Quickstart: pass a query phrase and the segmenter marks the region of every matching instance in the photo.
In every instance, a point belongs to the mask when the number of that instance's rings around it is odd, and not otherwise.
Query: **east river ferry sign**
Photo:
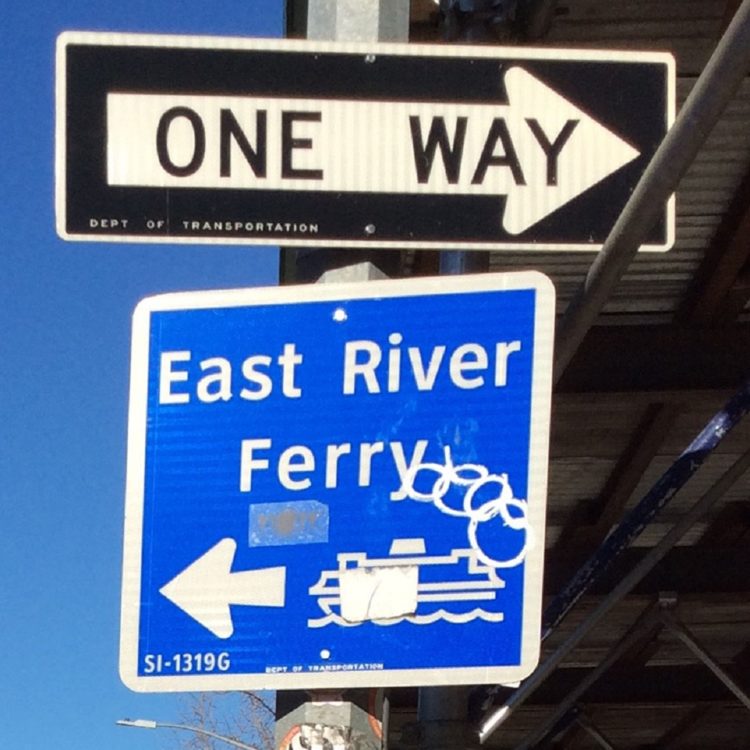
[[[122,606],[121,673],[128,686],[145,691],[347,687],[488,683],[522,679],[534,669],[539,657],[554,307],[554,288],[543,274],[525,273],[190,293],[148,298],[139,305],[134,321]]]
[[[65,33],[58,42],[57,216],[59,233],[67,239],[279,243],[290,245],[407,246],[445,248],[598,249],[674,117],[674,63],[668,54],[402,45],[370,46],[277,41],[81,33]],[[673,206],[670,200],[646,244],[646,249],[668,249],[673,236]]]

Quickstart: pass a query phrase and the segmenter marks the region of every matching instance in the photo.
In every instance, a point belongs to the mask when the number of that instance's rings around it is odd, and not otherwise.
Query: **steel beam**
[[[597,681],[625,654],[642,638],[642,630],[655,617],[658,607],[658,602],[654,602],[643,611],[619,643],[612,648],[607,656],[593,669],[584,678],[558,705],[556,709],[547,720],[519,745],[518,750],[529,750],[544,739],[550,732],[576,705],[578,701],[591,686]]]
[[[594,323],[621,277],[631,262],[660,213],[665,202],[675,190],[731,98],[750,68],[750,0],[744,0],[726,31],[671,128],[654,156],[589,270],[588,274],[569,304],[558,327],[554,381],[558,381],[587,332]]]
[[[588,734],[596,741],[598,745],[606,750],[617,750],[614,746],[598,729],[588,717],[581,713],[576,718],[576,723]]]
[[[486,742],[503,721],[535,691],[558,666],[562,661],[603,618],[666,554],[693,525],[713,506],[750,467],[750,450],[748,450],[721,477],[662,539],[656,546],[652,548],[630,572],[622,578],[609,594],[575,629],[570,635],[509,698],[503,706],[492,710],[485,716],[478,730],[480,742]],[[745,398],[750,401],[750,383],[745,390]]]
[[[694,635],[667,610],[661,612],[661,618],[666,628],[682,642],[700,661],[704,663],[717,678],[725,685],[746,708],[750,711],[750,697],[742,688],[721,666],[699,642]]]
[[[654,520],[657,515],[693,475],[734,426],[750,411],[750,380],[743,387],[708,423],[630,512],[623,519],[552,601],[543,613],[543,639],[557,626],[578,600],[604,572],[618,555]],[[675,528],[681,527],[681,521]]]

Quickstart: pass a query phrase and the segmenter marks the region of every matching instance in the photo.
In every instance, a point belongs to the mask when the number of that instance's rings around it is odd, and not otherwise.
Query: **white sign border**
[[[505,683],[519,681],[531,673],[539,661],[550,420],[555,309],[555,289],[548,277],[536,271],[280,287],[269,287],[177,293],[154,296],[142,300],[134,311],[129,411],[121,610],[120,675],[125,685],[138,692],[287,689],[482,684]],[[141,562],[143,536],[144,489],[150,320],[153,312],[264,305],[285,305],[311,302],[458,294],[533,289],[537,292],[535,312],[534,349],[532,368],[528,490],[529,518],[537,543],[525,561],[524,600],[521,664],[515,667],[439,668],[349,672],[340,671],[275,674],[229,673],[138,676]]]

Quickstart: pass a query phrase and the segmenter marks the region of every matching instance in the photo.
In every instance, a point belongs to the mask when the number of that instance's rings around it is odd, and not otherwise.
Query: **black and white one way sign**
[[[390,45],[338,45],[301,42],[66,33],[58,45],[58,229],[63,238],[269,242],[296,245],[342,245],[538,249],[598,249],[673,118],[674,66],[670,55],[636,53]],[[671,246],[673,227],[671,200],[646,244],[652,250]]]

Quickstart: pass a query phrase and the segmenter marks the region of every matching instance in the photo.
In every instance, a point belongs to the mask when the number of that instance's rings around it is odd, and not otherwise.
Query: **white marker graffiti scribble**
[[[319,628],[331,624],[350,627],[359,625],[366,621],[383,626],[407,622],[418,625],[424,625],[443,620],[453,623],[464,623],[477,619],[493,622],[503,621],[503,613],[476,608],[466,611],[448,611],[452,602],[461,610],[463,604],[496,601],[498,590],[504,588],[505,583],[497,574],[494,566],[488,566],[479,562],[477,552],[471,549],[457,549],[446,555],[427,555],[424,539],[394,539],[388,557],[370,559],[365,552],[346,552],[337,554],[338,569],[322,571],[319,579],[309,590],[309,595],[318,597],[318,605],[323,613],[322,617],[308,620],[308,628]],[[341,616],[346,604],[345,577],[353,572],[370,571],[375,575],[390,568],[416,569],[412,611],[395,616],[380,616],[383,611],[373,605],[361,619],[353,620]],[[398,596],[401,592],[383,591],[385,597]],[[381,576],[387,587],[394,579],[389,576]]]
[[[515,498],[507,473],[494,474],[481,464],[466,463],[454,466],[450,446],[444,446],[445,464],[427,462],[411,465],[402,478],[402,484],[397,495],[402,499],[409,499],[419,502],[429,502],[446,515],[468,519],[467,537],[470,545],[476,552],[479,560],[489,566],[499,568],[510,568],[521,564],[534,543],[533,531],[529,524],[527,512],[528,506],[526,500]],[[508,530],[524,533],[524,542],[519,552],[508,559],[499,559],[488,553],[478,541],[479,526],[499,517]],[[434,472],[437,476],[430,490],[422,493],[414,487],[419,472]],[[460,508],[446,503],[446,496],[454,486],[465,492]],[[480,490],[483,497],[488,491],[491,498],[479,503]],[[497,494],[493,497],[493,486],[497,486]]]

